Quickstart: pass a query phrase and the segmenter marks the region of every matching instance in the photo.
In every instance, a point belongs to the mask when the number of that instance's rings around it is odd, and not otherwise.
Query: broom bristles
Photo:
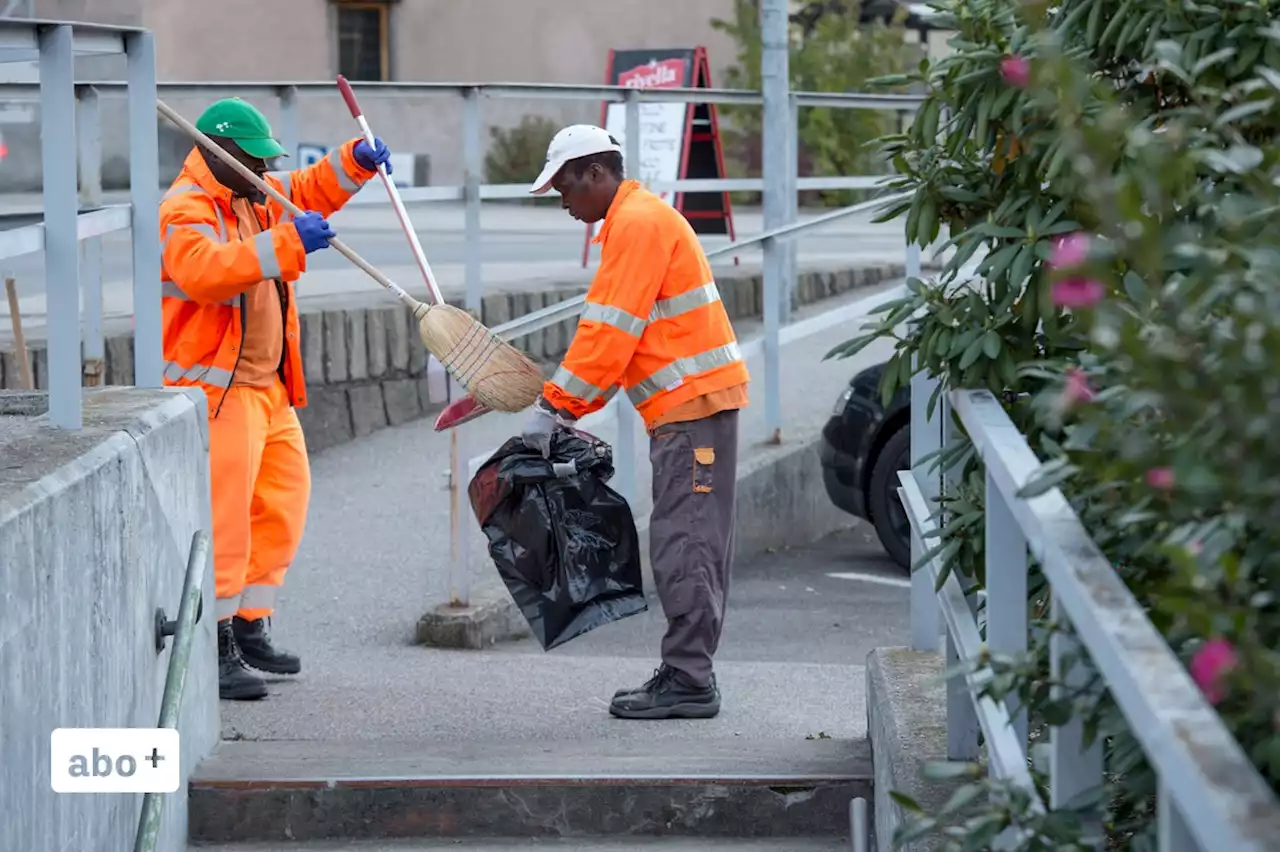
[[[429,305],[423,304],[415,310],[421,338],[428,349],[455,379],[479,402],[491,409],[506,412],[519,412],[532,405],[541,393],[544,381],[541,370],[519,350],[499,338],[469,313],[446,303]]]

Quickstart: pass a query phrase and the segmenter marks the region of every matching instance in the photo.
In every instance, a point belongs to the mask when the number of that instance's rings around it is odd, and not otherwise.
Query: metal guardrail
[[[1157,811],[1160,850],[1259,852],[1275,849],[1280,832],[1280,802],[1102,552],[1095,545],[1059,488],[1029,499],[1016,496],[1042,465],[997,400],[989,391],[952,390],[935,412],[936,421],[918,436],[913,423],[913,470],[900,472],[901,496],[911,522],[914,560],[940,528],[931,515],[938,484],[920,463],[953,408],[986,468],[985,645],[973,603],[954,571],[934,594],[941,565],[936,557],[913,572],[913,645],[918,650],[935,650],[939,614],[945,626],[948,666],[980,659],[982,654],[1014,655],[1025,653],[1028,643],[1027,593],[1029,552],[1053,587],[1051,619],[1074,626],[1071,634],[1059,631],[1050,638],[1051,670],[1056,694],[1087,687],[1088,672],[1064,662],[1086,651],[1159,776]],[[958,761],[978,758],[978,727],[983,734],[989,773],[1029,790],[1035,809],[1044,810],[1028,769],[1028,719],[1015,696],[1003,704],[976,695],[983,685],[980,673],[948,682],[948,757]],[[1071,807],[1102,788],[1104,768],[1101,741],[1088,743],[1080,717],[1052,730],[1049,744],[1050,808]],[[1101,814],[1096,810],[1086,822],[1101,837]]]
[[[194,630],[202,615],[203,575],[210,557],[211,539],[207,530],[197,530],[193,535],[186,568],[177,618],[172,624],[164,622],[162,613],[157,613],[157,651],[162,649],[163,636],[172,635],[174,639],[164,686],[158,728],[177,729],[194,636]],[[163,794],[149,792],[144,794],[134,848],[135,852],[155,852],[163,815]]]

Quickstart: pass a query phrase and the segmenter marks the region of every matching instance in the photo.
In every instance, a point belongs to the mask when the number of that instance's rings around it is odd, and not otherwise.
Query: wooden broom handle
[[[157,99],[157,108],[162,115],[204,146],[261,191],[275,200],[285,209],[297,216],[305,212],[281,193],[260,178],[251,170],[168,106],[161,100]],[[412,308],[419,302],[334,236],[328,239],[328,243],[354,264]]]

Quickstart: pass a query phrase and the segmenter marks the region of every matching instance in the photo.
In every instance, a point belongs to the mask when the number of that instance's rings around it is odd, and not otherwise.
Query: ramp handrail
[[[177,729],[182,700],[194,637],[194,629],[203,613],[203,574],[209,558],[211,540],[208,532],[200,528],[193,535],[186,568],[177,618],[173,623],[163,622],[161,612],[157,616],[157,644],[162,643],[164,635],[172,635],[174,640],[168,664],[157,728]],[[149,792],[144,795],[133,852],[155,852],[163,815],[163,801],[159,793]]]
[[[939,613],[946,628],[949,666],[977,661],[985,655],[1025,654],[1028,644],[1028,553],[1052,586],[1051,619],[1072,625],[1072,632],[1055,631],[1049,642],[1055,694],[1086,687],[1090,676],[1083,666],[1069,664],[1085,650],[1158,775],[1159,849],[1260,852],[1273,849],[1280,834],[1280,802],[1102,551],[1097,546],[1059,488],[1028,498],[1017,496],[1043,466],[994,395],[985,390],[951,390],[946,397],[986,468],[985,643],[971,602],[954,571],[934,593],[942,565],[937,555],[915,570],[913,597],[926,588],[933,596],[933,611],[926,611],[913,599],[913,620],[936,626]],[[986,683],[981,671],[950,680],[947,718],[949,759],[972,760],[978,756],[977,727],[982,728],[989,774],[1012,781],[1030,792],[1033,809],[1044,810],[1028,769],[1028,719],[1016,695],[1003,704],[977,694]],[[1071,807],[1102,788],[1104,767],[1101,739],[1089,743],[1079,714],[1066,725],[1053,727],[1049,741],[1049,807]],[[939,528],[925,491],[936,487],[936,475],[913,446],[914,471],[900,471],[901,495],[911,523],[914,553],[922,553]],[[943,425],[949,418],[946,405],[934,412]],[[1100,832],[1100,813],[1091,823]]]

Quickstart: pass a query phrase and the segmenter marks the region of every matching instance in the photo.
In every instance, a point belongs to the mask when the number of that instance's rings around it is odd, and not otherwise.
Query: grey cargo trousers
[[[734,549],[735,493],[739,411],[727,410],[700,420],[672,423],[657,427],[650,440],[653,504],[650,526],[650,557],[657,593],[669,625],[661,646],[663,662],[680,673],[692,686],[708,686],[713,672],[712,659],[718,647],[724,621]]]

